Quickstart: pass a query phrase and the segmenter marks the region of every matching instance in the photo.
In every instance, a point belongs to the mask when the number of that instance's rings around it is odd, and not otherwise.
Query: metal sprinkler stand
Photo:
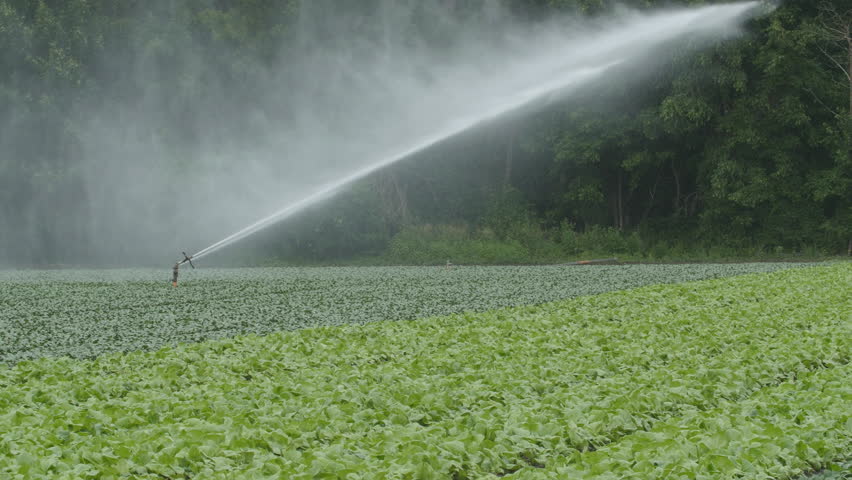
[[[173,287],[177,287],[178,283],[179,269],[181,265],[185,263],[189,263],[194,270],[195,268],[191,261],[192,257],[187,255],[186,252],[180,252],[184,255],[184,260],[176,262],[172,269],[173,273],[172,282]]]

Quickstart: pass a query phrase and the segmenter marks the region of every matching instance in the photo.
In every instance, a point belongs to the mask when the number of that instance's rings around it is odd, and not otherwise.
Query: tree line
[[[689,55],[673,54],[633,80],[615,75],[584,94],[564,99],[534,113],[498,120],[373,175],[283,228],[273,229],[255,244],[266,252],[318,258],[338,258],[382,252],[399,232],[419,225],[460,224],[506,236],[519,223],[545,232],[568,229],[580,232],[603,227],[657,241],[795,250],[813,247],[828,253],[846,253],[852,230],[852,0],[788,0],[771,13],[749,22],[744,36]],[[304,29],[314,29],[312,37],[337,38],[334,32],[349,31],[378,36],[395,17],[379,14],[392,0],[358,2],[246,0],[135,1],[131,0],[0,0],[0,258],[13,263],[97,261],[97,255],[78,245],[95,242],[89,228],[94,214],[86,201],[91,189],[91,172],[81,167],[86,156],[82,116],[89,106],[108,104],[136,108],[139,97],[158,115],[147,131],[133,131],[135,143],[156,135],[160,148],[174,156],[209,137],[224,138],[244,127],[222,117],[210,132],[198,132],[192,109],[215,102],[219,111],[241,108],[251,100],[266,66],[285,64],[296,50],[306,50]],[[414,2],[400,39],[416,37],[450,49],[455,33],[426,3],[460,20],[452,29],[485,21],[489,0]],[[511,16],[531,23],[558,13],[596,18],[623,4],[637,8],[720,3],[710,1],[508,0],[500,6]],[[156,89],[135,74],[141,68],[155,73]],[[224,100],[217,95],[223,87],[234,93]],[[175,160],[177,172],[192,168]],[[175,44],[192,44],[192,49],[174,49]],[[168,89],[168,98],[155,94]]]

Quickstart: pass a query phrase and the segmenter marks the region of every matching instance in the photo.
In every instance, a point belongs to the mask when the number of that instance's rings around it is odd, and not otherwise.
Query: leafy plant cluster
[[[538,303],[652,284],[694,280],[787,268],[793,264],[755,264],[747,265],[643,265],[584,267],[553,266],[541,267],[490,267],[414,268],[410,267],[344,268],[203,269],[183,271],[181,284],[176,290],[166,281],[168,272],[160,270],[128,270],[0,271],[0,361],[9,363],[48,356],[93,357],[106,352],[150,349],[180,342],[194,342],[249,333],[261,334],[310,327],[389,320],[401,320]]]
[[[9,479],[134,478],[146,479],[275,478],[419,479],[520,478],[788,478],[848,459],[852,453],[849,412],[852,405],[852,368],[849,351],[852,265],[838,265],[673,285],[657,285],[552,303],[414,321],[313,328],[259,337],[254,335],[85,360],[47,358],[0,370],[0,475]]]
[[[536,264],[558,263],[578,259],[617,257],[622,260],[649,261],[730,261],[734,260],[793,261],[824,259],[830,252],[812,247],[798,250],[788,250],[781,247],[767,248],[763,246],[741,247],[737,248],[704,241],[690,241],[675,238],[655,239],[653,234],[644,236],[637,232],[620,231],[611,227],[593,226],[581,232],[572,223],[564,222],[557,228],[546,229],[534,222],[511,224],[505,233],[488,226],[475,227],[467,224],[439,225],[426,224],[404,228],[390,240],[388,250],[381,256],[357,258],[357,262],[366,263],[417,265],[439,265],[450,259],[459,263],[487,265]]]

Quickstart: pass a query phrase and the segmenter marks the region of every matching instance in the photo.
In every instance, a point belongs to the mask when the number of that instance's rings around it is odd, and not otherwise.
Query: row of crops
[[[655,285],[544,304],[418,320],[323,327],[178,345],[151,352],[106,355],[90,360],[48,358],[0,368],[0,479],[137,478],[143,479],[234,478],[459,479],[478,478],[786,479],[827,468],[842,469],[852,455],[852,294],[852,265],[845,264],[671,285]]]
[[[155,348],[180,342],[195,342],[250,333],[262,334],[309,327],[389,320],[401,320],[537,303],[661,283],[681,282],[790,268],[792,264],[754,264],[746,265],[642,265],[591,267],[507,267],[403,268],[205,269],[183,271],[181,287],[174,289],[169,283],[169,270],[130,270],[0,271],[0,364],[51,356],[94,357],[103,353]]]

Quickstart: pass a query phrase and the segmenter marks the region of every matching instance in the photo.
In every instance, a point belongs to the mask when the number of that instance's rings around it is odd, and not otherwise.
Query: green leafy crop
[[[195,342],[250,333],[262,334],[308,327],[389,320],[402,320],[544,302],[658,283],[680,282],[789,268],[792,264],[756,264],[748,265],[638,265],[590,267],[548,267],[364,268],[204,269],[183,271],[181,287],[175,289],[168,283],[169,271],[135,270],[22,272],[0,271],[0,362],[11,363],[48,356],[94,357],[106,352],[148,350],[181,342]]]
[[[92,360],[46,358],[0,369],[0,479],[136,478],[147,479],[277,478],[414,479],[476,478],[785,479],[841,463],[852,455],[852,371],[849,340],[852,336],[852,264],[829,266],[672,285],[658,285],[537,305],[419,320],[322,327],[166,347],[156,351],[106,355]]]

